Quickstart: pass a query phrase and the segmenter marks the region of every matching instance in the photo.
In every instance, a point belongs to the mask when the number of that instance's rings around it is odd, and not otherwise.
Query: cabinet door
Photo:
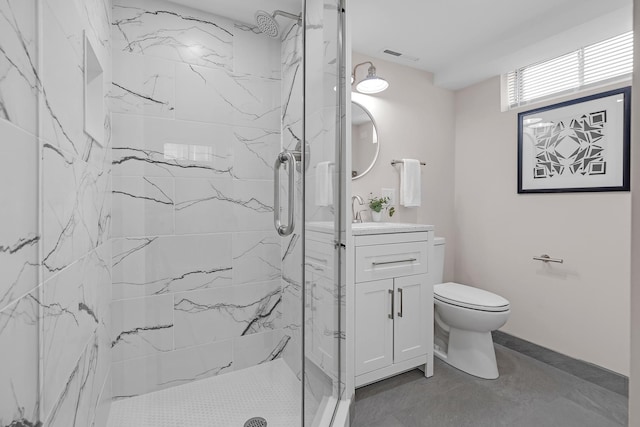
[[[430,283],[428,274],[409,276],[394,279],[395,302],[394,341],[394,364],[427,354],[427,327],[432,328],[432,323],[427,325],[428,304],[434,304],[429,299],[432,294],[429,290]]]
[[[393,295],[393,279],[359,283],[355,284],[355,366],[356,376],[389,366],[393,363]]]

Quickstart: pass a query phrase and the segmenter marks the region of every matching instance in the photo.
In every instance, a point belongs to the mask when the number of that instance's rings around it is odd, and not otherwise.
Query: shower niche
[[[104,129],[104,71],[90,39],[85,30],[84,35],[84,131],[92,138],[101,145],[103,145]]]

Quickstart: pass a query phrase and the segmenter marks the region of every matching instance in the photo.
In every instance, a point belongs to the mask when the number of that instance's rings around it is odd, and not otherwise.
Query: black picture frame
[[[518,194],[537,193],[598,192],[630,191],[631,87],[627,86],[593,95],[518,113]],[[561,120],[552,121],[549,117],[562,117],[567,116]],[[617,103],[623,103],[622,107],[617,107]]]

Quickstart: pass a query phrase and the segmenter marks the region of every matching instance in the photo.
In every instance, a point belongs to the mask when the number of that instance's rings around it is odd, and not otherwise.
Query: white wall
[[[629,371],[629,350],[630,204],[630,193],[606,193],[517,195],[517,113],[522,110],[500,112],[500,78],[496,77],[456,92],[455,203],[455,224],[458,237],[455,252],[455,280],[500,294],[511,302],[512,314],[503,331],[576,358],[585,360],[626,375]],[[545,266],[531,257],[545,253],[564,259],[565,264]]]
[[[360,195],[366,200],[371,192],[380,197],[382,188],[395,188],[397,201],[399,198],[399,166],[394,167],[389,164],[392,159],[415,158],[427,163],[422,169],[422,206],[418,208],[397,207],[397,212],[389,221],[435,224],[436,234],[447,238],[447,259],[444,278],[453,278],[454,225],[453,220],[454,169],[454,93],[433,85],[433,74],[353,52],[353,65],[370,60],[376,65],[378,74],[390,83],[389,89],[376,95],[364,95],[354,91],[352,99],[364,106],[371,112],[376,121],[380,146],[380,154],[376,164],[369,174],[352,182],[352,193]],[[364,66],[359,69],[358,77],[362,78]],[[365,205],[361,209],[369,209]]]

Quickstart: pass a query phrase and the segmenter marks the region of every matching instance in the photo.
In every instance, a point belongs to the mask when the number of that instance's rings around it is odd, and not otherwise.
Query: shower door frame
[[[345,312],[347,306],[343,300],[348,297],[348,263],[344,260],[352,258],[353,245],[349,244],[352,240],[350,217],[348,217],[346,195],[350,194],[351,182],[345,171],[350,170],[347,166],[351,164],[349,137],[350,129],[346,124],[350,117],[350,109],[346,108],[350,93],[350,86],[347,85],[348,67],[351,61],[351,52],[347,47],[350,41],[345,4],[347,0],[334,0],[337,7],[337,55],[336,114],[335,166],[338,166],[336,176],[340,178],[334,181],[334,202],[333,233],[335,289],[339,289],[335,306],[340,339],[336,339],[336,350],[338,391],[329,426],[342,427],[347,425],[352,385],[347,379],[348,365],[346,333],[347,318],[349,313]],[[301,365],[302,378],[301,385],[301,425],[305,427],[305,380],[307,375],[306,368],[306,308],[307,300],[306,277],[306,214],[307,182],[305,173],[309,152],[303,147],[307,140],[307,84],[308,74],[307,24],[308,0],[302,0],[302,67],[303,71],[302,96],[302,136],[303,146],[301,150],[302,169],[301,231],[302,247],[302,289],[301,293],[302,315],[301,342],[302,340]]]

